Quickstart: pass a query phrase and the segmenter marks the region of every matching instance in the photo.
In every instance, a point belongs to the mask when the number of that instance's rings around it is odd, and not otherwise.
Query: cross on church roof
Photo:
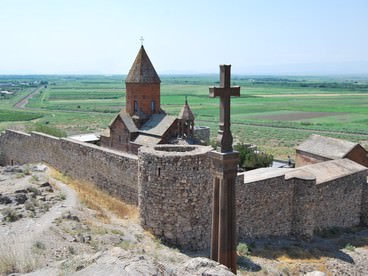
[[[142,35],[140,39],[141,43],[141,46],[143,46],[144,39]]]
[[[217,139],[217,151],[223,152],[230,152],[233,150],[232,145],[233,138],[230,129],[230,97],[233,96],[240,97],[240,87],[238,86],[231,87],[231,78],[230,73],[231,69],[231,65],[220,65],[220,87],[213,87],[209,88],[209,97],[220,97],[220,112],[219,129]]]

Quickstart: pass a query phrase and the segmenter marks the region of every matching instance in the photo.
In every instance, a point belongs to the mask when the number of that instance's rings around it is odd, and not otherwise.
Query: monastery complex
[[[94,185],[123,201],[138,206],[141,226],[168,243],[185,249],[200,250],[210,248],[213,189],[213,177],[210,156],[213,148],[203,145],[209,138],[209,128],[195,128],[195,119],[188,102],[183,100],[184,104],[180,113],[175,116],[167,115],[160,105],[160,79],[142,45],[126,79],[126,107],[114,116],[101,137],[101,147],[69,138],[58,138],[37,132],[27,133],[7,129],[0,137],[0,165],[43,162],[74,178]],[[264,168],[235,174],[235,231],[237,240],[289,236],[311,239],[316,231],[336,227],[349,227],[368,224],[368,152],[360,145],[346,141],[314,135],[296,148],[296,168]]]

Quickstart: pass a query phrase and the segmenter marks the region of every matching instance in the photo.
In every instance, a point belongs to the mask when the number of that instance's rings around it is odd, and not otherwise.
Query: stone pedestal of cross
[[[230,87],[230,73],[231,65],[220,65],[220,87],[213,87],[209,89],[210,93],[210,97],[220,97],[220,112],[219,129],[217,139],[217,149],[210,152],[211,166],[211,172],[213,176],[213,192],[212,215],[211,246],[211,258],[228,267],[236,274],[236,233],[235,198],[235,181],[237,173],[237,167],[239,160],[239,153],[233,151],[232,142],[233,141],[230,129],[230,96],[240,96],[240,87]]]

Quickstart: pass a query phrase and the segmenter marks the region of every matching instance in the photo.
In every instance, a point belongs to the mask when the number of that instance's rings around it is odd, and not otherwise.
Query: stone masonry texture
[[[291,230],[291,223],[293,188],[291,184],[286,182],[283,175],[254,182],[248,183],[244,183],[244,175],[239,175],[236,184],[236,204],[238,235],[238,239],[251,238],[255,238],[273,236],[285,236],[289,234]]]
[[[201,126],[195,126],[194,131],[194,136],[195,138],[208,144],[209,144],[210,140],[210,129],[209,127]]]
[[[140,147],[138,156],[68,139],[62,139],[35,132],[28,134],[21,132],[8,130],[0,136],[0,165],[43,162],[76,179],[92,183],[112,195],[128,203],[138,204],[141,224],[145,228],[166,242],[184,249],[198,250],[208,248],[210,243],[211,212],[212,200],[212,180],[208,153],[212,148],[201,146],[160,145],[153,147]],[[237,236],[238,240],[275,236],[293,236],[311,237],[314,231],[332,227],[349,227],[363,223],[368,224],[368,197],[367,170],[346,174],[334,179],[328,179],[317,184],[314,175],[301,175],[296,171],[288,170],[286,175],[281,171],[277,175],[250,179],[244,178],[248,173],[238,174],[236,181],[236,202]]]
[[[368,226],[368,178],[367,180],[363,185],[362,198],[362,218],[361,216],[362,223]]]
[[[314,219],[315,217],[315,228],[324,229],[336,226],[343,227],[351,227],[359,224],[361,216],[363,184],[366,182],[366,172],[362,172],[354,175],[350,175],[319,184],[316,185],[315,204]]]
[[[6,164],[26,163],[35,162],[43,162],[55,168],[61,172],[74,178],[95,184],[98,187],[116,197],[130,204],[137,204],[138,194],[137,195],[138,169],[138,159],[136,156],[103,148],[90,144],[78,142],[70,139],[61,139],[51,136],[34,132],[29,135],[21,132],[7,130],[0,138],[0,147],[5,160]]]
[[[211,206],[212,182],[209,176],[209,160],[207,154],[211,147],[193,146],[189,147],[185,146],[166,146],[146,147],[140,147],[139,152],[139,208],[141,225],[147,230],[152,232],[168,243],[173,244],[181,248],[194,250],[208,248],[209,246],[211,221]]]
[[[288,184],[293,186],[293,197],[291,219],[291,225],[290,234],[300,238],[309,239],[313,236],[314,231],[315,227],[315,222],[314,213],[315,207],[314,200],[316,180],[313,176],[296,175],[286,180]]]

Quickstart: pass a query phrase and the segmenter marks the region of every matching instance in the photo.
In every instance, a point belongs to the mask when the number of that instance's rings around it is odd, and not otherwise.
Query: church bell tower
[[[153,66],[143,46],[142,45],[129,72],[125,81],[126,85],[126,112],[131,115],[136,124],[140,125],[147,121],[150,116],[161,111],[160,104],[160,79]]]

